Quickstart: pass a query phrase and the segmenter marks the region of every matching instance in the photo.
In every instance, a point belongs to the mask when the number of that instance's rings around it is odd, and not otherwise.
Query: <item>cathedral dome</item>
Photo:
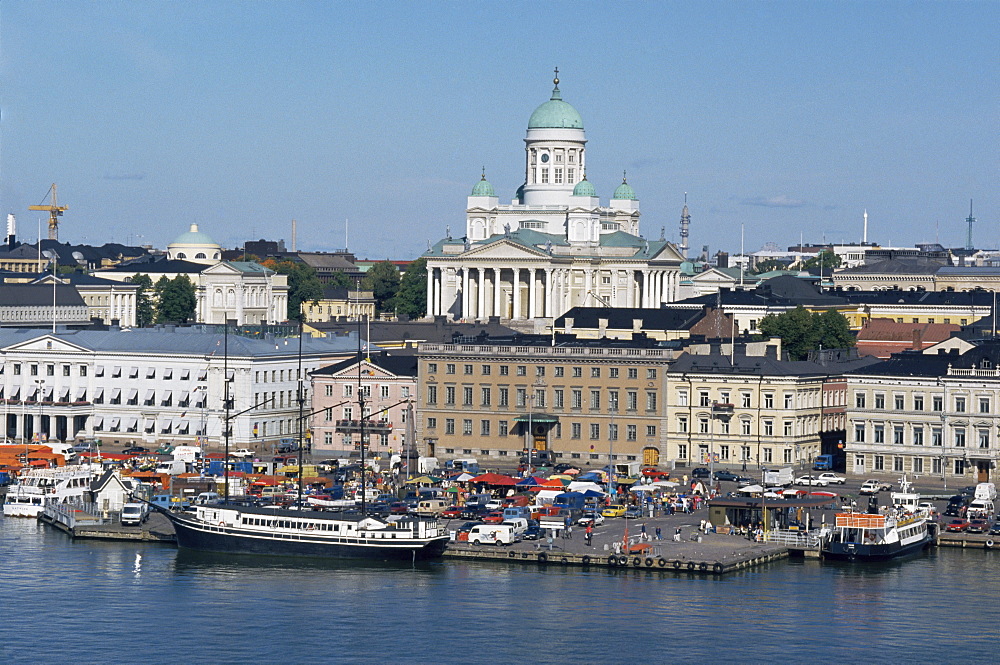
[[[485,178],[485,173],[483,173],[481,180],[477,182],[472,191],[471,196],[476,197],[494,197],[495,193],[492,186]]]
[[[612,197],[613,199],[628,200],[637,200],[637,195],[623,176],[623,183],[617,187]]]
[[[184,260],[199,263],[213,264],[221,261],[221,247],[208,235],[198,230],[197,224],[191,224],[188,231],[180,235],[167,245],[167,253],[168,259]]]
[[[553,80],[555,84],[550,100],[538,106],[529,118],[528,129],[551,128],[566,128],[583,130],[582,118],[573,106],[562,100],[558,86],[559,78]]]
[[[585,174],[583,179],[576,184],[573,191],[573,196],[577,196],[596,197],[597,195],[594,186],[587,180]]]

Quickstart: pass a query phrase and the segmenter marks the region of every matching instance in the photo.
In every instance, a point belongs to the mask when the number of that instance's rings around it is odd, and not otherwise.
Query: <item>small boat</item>
[[[3,515],[13,517],[38,517],[44,510],[47,505],[82,501],[85,494],[91,489],[91,483],[104,472],[100,464],[83,464],[83,465],[31,470],[19,477],[17,484],[8,488],[3,505]]]
[[[927,516],[917,514],[898,517],[890,515],[855,513],[838,513],[835,517],[834,529],[820,551],[825,558],[858,561],[884,561],[920,551],[931,542]]]
[[[354,558],[413,561],[441,557],[449,537],[435,520],[408,516],[385,519],[362,515],[309,510],[276,509],[223,504],[210,506],[197,506],[193,512],[170,511],[157,506],[157,510],[168,517],[174,526],[179,547],[201,551],[288,557]]]

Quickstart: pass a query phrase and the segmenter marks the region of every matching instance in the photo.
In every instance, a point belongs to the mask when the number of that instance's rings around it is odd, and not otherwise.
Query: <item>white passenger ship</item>
[[[92,481],[100,477],[103,469],[99,464],[86,464],[82,465],[31,470],[20,476],[17,483],[8,488],[3,505],[3,516],[18,517],[37,517],[47,505],[63,503],[70,501],[81,501],[90,488]]]

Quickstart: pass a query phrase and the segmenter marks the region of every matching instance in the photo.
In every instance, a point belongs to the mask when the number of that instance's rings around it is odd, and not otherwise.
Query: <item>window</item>
[[[343,397],[353,397],[353,386],[350,384],[343,384]],[[435,401],[436,403],[436,398]]]
[[[88,369],[86,365],[81,365],[79,368],[79,376],[84,377],[88,376]]]
[[[699,391],[699,406],[706,407],[710,406],[710,402],[709,391],[704,391]]]
[[[326,397],[332,397],[333,395],[333,385],[327,385],[326,384],[324,393]]]
[[[986,449],[990,447],[990,439],[989,430],[985,429],[979,429],[978,432],[979,449]]]
[[[627,441],[637,441],[637,426],[630,424],[626,426],[627,432]]]
[[[705,434],[709,433],[709,422],[708,418],[703,417],[699,419],[699,433]]]
[[[783,397],[784,399],[784,409],[793,409],[794,395],[790,393],[785,393]]]
[[[560,366],[558,366],[554,368],[554,376],[558,378],[560,378],[564,377],[564,367]]]
[[[523,407],[526,405],[526,401],[527,397],[525,388],[516,388],[515,391],[516,399],[515,403],[516,407]]]
[[[893,430],[893,445],[902,445],[904,442],[904,429],[902,425],[894,425]]]
[[[576,439],[580,439],[582,435],[582,427],[580,423],[571,423],[571,438]]]
[[[572,370],[572,374],[573,378],[581,378],[582,376],[582,367],[573,367]]]
[[[509,389],[505,387],[498,388],[499,394],[499,407],[509,407]]]
[[[899,456],[893,456],[893,472],[903,472],[903,458]]]
[[[763,420],[763,435],[769,437],[774,435],[773,424],[773,420]]]
[[[600,437],[600,425],[596,423],[592,423],[590,426],[590,440],[598,440]]]
[[[544,377],[546,372],[546,370],[545,366],[536,366],[536,371],[535,373],[536,377]]]
[[[463,419],[463,435],[468,436],[472,436],[473,427],[473,423],[472,419]]]
[[[456,372],[456,364],[452,363],[450,363],[446,365],[446,373],[449,374],[455,374]]]
[[[763,398],[763,408],[768,409],[774,409],[774,397],[773,393],[764,393]]]
[[[763,462],[768,463],[773,462],[773,458],[772,449],[769,447],[764,447],[762,451]]]
[[[548,184],[549,178],[549,169],[544,167],[541,170],[541,184]]]
[[[920,446],[924,446],[924,430],[923,426],[914,426],[913,433],[913,445]]]
[[[657,370],[655,369],[647,369],[646,376],[647,374],[647,380],[655,380],[657,376]]]
[[[609,378],[615,379],[619,378],[619,369],[617,368],[609,368]]]
[[[573,389],[571,395],[572,401],[571,408],[576,409],[582,409],[582,390],[577,389]]]
[[[491,374],[491,365],[487,365],[483,364],[485,365],[481,365],[481,374],[484,376],[490,376]]]
[[[649,437],[655,437],[656,435],[656,426],[654,425],[647,425],[646,428],[646,436]]]
[[[961,413],[966,411],[966,397],[955,397],[955,411]]]
[[[627,410],[632,411],[637,411],[637,391],[633,390],[628,390],[626,394],[627,401],[626,406]]]
[[[650,391],[646,391],[646,411],[655,411],[657,408],[657,396],[656,392]]]
[[[855,394],[855,408],[862,409],[866,408],[866,397],[865,393],[859,392]]]
[[[943,396],[937,395],[932,397],[932,411],[939,412],[943,411]]]
[[[559,409],[564,409],[564,389],[554,389],[554,408]]]
[[[451,418],[447,418],[445,422],[445,435],[455,435],[455,419]]]
[[[446,386],[446,392],[445,405],[455,405],[456,397],[456,390],[454,386]]]
[[[904,395],[894,395],[894,409],[898,412],[904,410]]]
[[[741,392],[741,408],[751,408],[751,392]]]
[[[881,455],[874,455],[874,461],[873,470],[878,471],[884,471],[884,457]]]
[[[437,418],[433,417],[429,417],[428,419],[427,417],[427,425],[428,429],[436,429],[437,425]]]
[[[912,458],[913,473],[923,473],[924,469],[923,458],[917,457]]]
[[[627,377],[628,379],[632,379],[634,380],[638,378],[638,369],[636,368],[628,368],[627,373]]]
[[[468,386],[463,388],[463,406],[472,406],[473,402],[473,388]]]
[[[990,403],[991,401],[989,397],[979,397],[979,413],[984,414],[990,413]]]
[[[680,433],[686,433],[689,431],[688,420],[687,416],[678,416],[678,424],[677,431]]]
[[[590,390],[590,408],[595,410],[600,408],[600,390]]]
[[[874,408],[880,410],[885,410],[885,394],[874,394]]]
[[[46,375],[49,376],[54,376],[55,374],[55,366],[50,364],[46,366]]]
[[[608,429],[608,437],[610,441],[614,441],[618,440],[618,424],[610,423]]]
[[[687,389],[678,390],[678,406],[689,406],[689,397]]]
[[[608,391],[608,407],[609,411],[617,411],[619,406],[619,391],[615,390]]]
[[[526,366],[524,365],[519,365],[517,366],[516,367],[516,375],[519,376],[526,376]]]
[[[380,397],[383,399],[388,399],[390,395],[390,385],[381,385],[380,388]]]
[[[954,445],[957,447],[966,447],[966,433],[964,427],[955,427],[954,430]]]
[[[688,448],[687,444],[678,444],[678,458],[684,460],[688,459]]]
[[[788,420],[783,421],[783,435],[787,437],[793,436],[793,422]]]
[[[491,389],[488,387],[483,387],[481,390],[481,398],[482,406],[487,407],[491,406]]]
[[[437,404],[437,386],[432,386],[427,387],[427,404]]]
[[[961,459],[956,459],[954,462],[954,475],[965,475],[966,469],[965,460]]]
[[[471,364],[464,364],[463,369],[463,373],[466,375],[472,375],[473,373],[473,365]]]
[[[783,463],[788,464],[792,463],[792,449],[783,449]]]
[[[500,367],[499,365],[499,373],[501,376],[505,376],[509,375],[509,366],[505,365],[501,365]]]
[[[932,446],[943,446],[942,433],[942,429],[939,427],[932,427],[931,431],[932,433],[931,442]]]
[[[591,378],[600,378],[601,374],[601,368],[599,367],[592,367],[591,370]]]
[[[864,443],[866,439],[865,438],[866,430],[864,424],[856,424],[854,428],[854,441],[858,443]]]
[[[932,468],[931,472],[937,474],[942,473],[942,460],[939,458],[932,458],[931,468]]]
[[[885,430],[884,425],[876,424],[873,428],[873,443],[878,444],[885,444]]]
[[[741,435],[747,436],[751,435],[751,429],[752,425],[750,420],[745,419],[740,421],[741,427]]]
[[[62,368],[62,375],[67,377],[70,376],[71,369],[70,365],[63,365]]]
[[[534,406],[538,408],[545,408],[546,406],[545,390],[541,388],[536,388],[534,395]]]
[[[499,420],[498,423],[498,435],[502,437],[507,437],[509,430],[508,420]]]
[[[913,409],[916,411],[924,411],[924,399],[923,395],[913,395]]]
[[[720,400],[719,400],[721,404],[731,404],[730,397],[730,391],[720,391]]]
[[[38,365],[34,364],[30,365],[30,375],[33,376],[37,376],[38,374]],[[120,376],[120,369],[117,375],[118,376]]]
[[[490,420],[481,420],[481,431],[480,435],[485,437],[490,435]]]

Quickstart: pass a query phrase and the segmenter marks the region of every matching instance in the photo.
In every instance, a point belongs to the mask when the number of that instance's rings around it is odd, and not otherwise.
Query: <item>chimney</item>
[[[768,359],[778,360],[778,348],[776,345],[768,344],[765,349],[765,357],[770,358]]]
[[[912,349],[920,351],[923,347],[922,339],[923,337],[923,330],[916,328],[913,331]]]
[[[609,319],[607,318],[598,318],[598,332],[601,337],[606,337],[607,330]]]

